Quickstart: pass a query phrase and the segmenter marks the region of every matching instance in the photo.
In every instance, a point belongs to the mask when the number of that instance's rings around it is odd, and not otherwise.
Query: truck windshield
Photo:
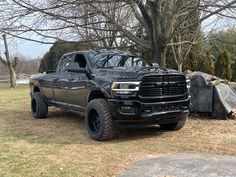
[[[123,67],[146,67],[150,66],[146,61],[139,57],[131,55],[113,54],[103,55],[105,54],[99,53],[101,54],[96,54],[92,55],[92,63],[94,67],[99,68],[106,68]]]

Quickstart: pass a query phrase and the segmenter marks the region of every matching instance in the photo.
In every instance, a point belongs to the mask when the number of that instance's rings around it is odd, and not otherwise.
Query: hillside
[[[36,60],[20,60],[17,66],[16,71],[17,74],[21,73],[25,73],[30,74],[36,73],[38,72],[38,68],[40,61],[39,59],[34,59]],[[1,63],[0,64],[0,75],[7,75],[8,73],[7,67],[5,66]]]

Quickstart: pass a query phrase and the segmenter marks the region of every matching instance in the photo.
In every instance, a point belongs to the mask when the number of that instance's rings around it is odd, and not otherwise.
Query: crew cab
[[[154,66],[135,54],[119,51],[92,51],[80,51],[64,54],[60,60],[56,71],[49,71],[42,74],[33,75],[30,80],[31,98],[31,109],[33,118],[46,118],[48,113],[48,107],[52,106],[77,113],[85,117],[86,127],[89,137],[95,140],[107,140],[112,138],[115,134],[115,126],[120,123],[125,124],[134,124],[138,123],[145,124],[159,124],[162,129],[169,130],[179,130],[184,126],[189,112],[190,99],[189,92],[189,82],[186,78],[185,75],[174,70],[161,68],[158,66]]]

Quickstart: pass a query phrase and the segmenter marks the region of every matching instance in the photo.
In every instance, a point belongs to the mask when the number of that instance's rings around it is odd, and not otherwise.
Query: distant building
[[[19,74],[17,74],[16,78],[17,80],[16,79],[16,84],[29,84],[30,76],[29,74],[21,73]]]
[[[4,75],[8,75],[8,73],[9,73],[7,68],[0,68],[0,76]]]
[[[10,79],[9,75],[0,75],[0,83],[6,83],[10,81]]]
[[[16,79],[22,80],[23,79],[28,79],[29,80],[30,79],[30,75],[29,74],[21,73],[19,74],[17,74]]]
[[[22,74],[17,74],[16,79],[16,84],[28,84],[30,79],[30,75],[28,74],[20,73]],[[0,83],[7,83],[11,80],[10,79],[9,75],[0,75]]]

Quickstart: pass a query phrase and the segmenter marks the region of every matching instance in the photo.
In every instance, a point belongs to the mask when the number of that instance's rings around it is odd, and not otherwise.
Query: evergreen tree
[[[227,79],[227,80],[231,81],[232,77],[231,62],[229,54],[227,51],[228,50],[225,50],[221,51],[218,58],[216,63],[215,72],[216,76],[217,76],[223,79]]]
[[[188,57],[185,62],[183,66],[184,71],[188,70],[193,71],[199,71],[198,65],[199,59],[200,58],[202,57],[199,57],[199,54],[201,53],[199,53],[194,50],[192,50],[188,56]]]
[[[223,49],[224,50],[228,52],[231,63],[232,76],[232,80],[236,82],[236,52],[235,48],[236,34],[236,26],[231,26],[233,27],[229,27],[227,30],[223,30],[219,32],[215,32],[208,35],[208,40],[206,44],[205,45],[206,47],[211,53],[216,58],[218,58]],[[218,67],[218,63],[217,66],[215,67]],[[220,70],[218,69],[217,69],[215,70]]]
[[[206,54],[202,55],[201,61],[201,65],[198,66],[202,72],[209,73],[207,74],[214,75],[215,73],[215,66],[214,61],[212,56],[208,51]]]
[[[232,71],[232,79],[230,79],[234,82],[236,82],[236,61],[231,61],[232,63],[231,67]]]

